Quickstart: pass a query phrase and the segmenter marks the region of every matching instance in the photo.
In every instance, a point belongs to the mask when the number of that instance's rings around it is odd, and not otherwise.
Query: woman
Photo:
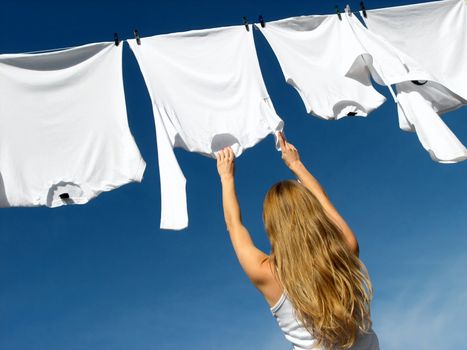
[[[217,168],[221,179],[224,214],[227,227],[236,254],[243,269],[252,282],[264,296],[287,339],[294,345],[294,349],[379,349],[378,340],[371,328],[370,307],[372,292],[371,284],[364,265],[358,258],[359,248],[355,235],[334,207],[317,181],[300,161],[299,153],[293,145],[287,142],[281,132],[279,138],[284,162],[300,181],[281,181],[268,191],[264,203],[263,218],[267,234],[271,244],[271,254],[267,255],[255,247],[247,229],[243,226],[234,184],[234,154],[230,148],[222,149],[217,155]]]

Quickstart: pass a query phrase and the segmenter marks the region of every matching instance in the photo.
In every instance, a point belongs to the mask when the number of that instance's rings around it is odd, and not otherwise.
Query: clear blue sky
[[[160,195],[154,125],[149,97],[135,59],[127,46],[124,50],[124,74],[129,123],[140,150],[148,165],[142,184],[131,184],[100,196],[86,205],[55,208],[17,208],[0,210],[0,350],[78,350],[159,349],[285,350],[289,348],[263,299],[243,274],[235,258],[223,221],[219,183],[214,160],[178,149],[177,156],[187,179],[190,227],[181,232],[159,231]],[[288,139],[298,147],[304,161],[320,181],[359,239],[362,259],[369,269],[374,285],[373,320],[383,349],[459,349],[465,346],[465,326],[467,322],[467,163],[441,166],[430,159],[415,135],[398,129],[396,108],[385,88],[377,87],[389,100],[367,118],[349,118],[339,121],[325,121],[307,115],[298,94],[286,84],[276,59],[262,35],[255,30],[257,49],[265,81],[277,111],[285,122]],[[0,53],[24,52],[112,40],[115,31],[123,38],[130,38],[134,28],[138,28],[141,36],[238,24],[244,15],[252,20],[261,14],[268,20],[300,15],[333,13],[335,2],[293,1],[117,1],[25,1],[3,0],[0,15]],[[246,152],[237,161],[238,190],[245,223],[260,248],[269,250],[261,219],[262,201],[267,190],[274,182],[291,177],[274,148],[272,136]],[[463,143],[467,145],[467,112],[465,108],[448,114],[443,118]],[[368,8],[406,4],[410,1],[391,0],[366,3]],[[356,10],[359,1],[351,3]]]

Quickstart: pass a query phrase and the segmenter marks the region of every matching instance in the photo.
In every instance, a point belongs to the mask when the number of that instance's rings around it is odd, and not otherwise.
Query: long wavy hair
[[[348,246],[341,230],[326,214],[318,199],[305,187],[297,181],[288,180],[277,183],[268,191],[264,203],[263,217],[265,228],[271,243],[271,262],[276,269],[275,273],[295,309],[296,317],[314,337],[320,345],[326,348],[348,349],[354,344],[360,332],[367,332],[371,326],[370,313],[370,304],[372,296],[372,287],[366,268],[357,256]]]

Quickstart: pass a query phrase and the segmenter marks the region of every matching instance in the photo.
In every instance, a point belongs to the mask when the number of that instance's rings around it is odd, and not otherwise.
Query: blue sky
[[[213,349],[289,349],[265,302],[241,271],[230,244],[223,220],[219,183],[214,160],[178,149],[176,153],[187,180],[190,227],[181,232],[159,231],[160,195],[154,125],[149,97],[135,59],[127,45],[124,49],[124,73],[129,125],[147,165],[144,180],[101,195],[86,205],[55,208],[17,208],[0,210],[0,350]],[[367,118],[348,118],[338,121],[325,121],[307,115],[298,94],[286,84],[276,59],[260,32],[255,31],[256,45],[265,82],[276,109],[285,122],[288,139],[301,151],[303,161],[320,181],[359,239],[362,259],[368,268],[374,284],[373,321],[383,349],[416,349],[463,348],[467,321],[467,162],[442,166],[432,161],[414,134],[399,131],[395,106],[385,88],[377,87],[389,100]],[[334,2],[290,1],[145,1],[131,2],[86,0],[78,2],[3,0],[0,15],[0,53],[13,53],[73,46],[87,43],[112,40],[115,31],[123,38],[130,38],[134,28],[138,28],[141,36],[238,24],[247,16],[252,20],[261,14],[268,20],[300,15],[334,13]],[[267,189],[278,180],[292,177],[275,150],[271,136],[237,159],[237,185],[244,221],[258,246],[268,252],[269,248],[261,221],[262,202]],[[448,114],[443,118],[463,143],[467,144],[466,108]],[[367,2],[368,9],[410,3],[395,0]]]

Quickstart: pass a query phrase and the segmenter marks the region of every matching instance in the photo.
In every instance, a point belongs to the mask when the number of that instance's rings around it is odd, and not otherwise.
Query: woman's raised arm
[[[233,152],[230,147],[220,151],[217,156],[217,167],[222,185],[222,200],[225,220],[232,244],[238,259],[244,271],[257,288],[261,290],[263,285],[267,284],[271,280],[272,276],[269,265],[269,256],[260,250],[255,246],[247,229],[244,227],[242,222],[240,208],[235,189],[234,168],[235,157]]]
[[[316,179],[301,162],[299,154],[296,148],[285,140],[283,133],[279,133],[279,140],[282,152],[282,158],[287,167],[296,175],[302,184],[316,196],[328,215],[337,225],[343,233],[348,245],[355,254],[359,255],[359,249],[358,242],[354,234],[348,225],[335,208],[329,199],[324,190]]]

